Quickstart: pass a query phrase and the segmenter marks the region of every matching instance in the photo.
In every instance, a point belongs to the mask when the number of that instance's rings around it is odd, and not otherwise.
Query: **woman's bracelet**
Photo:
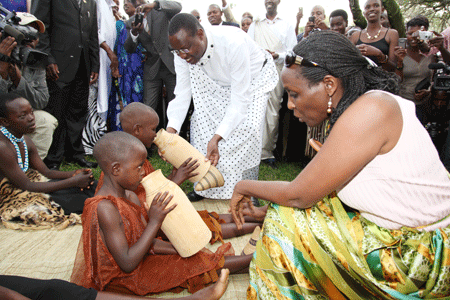
[[[388,55],[385,55],[385,57],[383,61],[380,61],[380,64],[384,64],[388,62],[389,58]]]

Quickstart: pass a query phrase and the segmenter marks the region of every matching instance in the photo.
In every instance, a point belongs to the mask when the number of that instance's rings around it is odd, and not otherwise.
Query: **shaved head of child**
[[[124,165],[135,160],[139,160],[142,156],[146,159],[147,152],[143,144],[136,137],[124,132],[117,131],[108,133],[98,140],[93,150],[93,154],[105,174],[110,174],[117,164]]]
[[[145,147],[150,148],[156,135],[156,129],[159,123],[159,118],[155,110],[148,106],[142,103],[138,102],[133,102],[126,106],[120,115],[120,121],[124,132],[128,133],[134,136],[140,140],[145,146]]]

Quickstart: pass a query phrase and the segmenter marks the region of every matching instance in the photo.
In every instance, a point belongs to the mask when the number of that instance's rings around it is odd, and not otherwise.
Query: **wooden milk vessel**
[[[179,168],[182,163],[184,163],[190,156],[194,161],[196,158],[200,165],[195,171],[198,175],[188,179],[192,182],[198,182],[194,189],[197,191],[202,191],[211,188],[224,186],[224,180],[222,175],[219,170],[208,161],[205,161],[205,156],[202,154],[183,138],[178,135],[169,133],[163,129],[160,129],[157,134],[154,142],[158,147],[163,157],[176,168]]]
[[[160,170],[156,170],[145,177],[141,182],[146,192],[146,200],[149,206],[158,192],[163,192],[168,191],[173,197],[168,206],[169,207],[176,203],[176,208],[167,215],[162,224],[161,229],[173,245],[181,257],[188,257],[194,255],[207,245],[213,235],[183,191],[179,186],[165,177]]]

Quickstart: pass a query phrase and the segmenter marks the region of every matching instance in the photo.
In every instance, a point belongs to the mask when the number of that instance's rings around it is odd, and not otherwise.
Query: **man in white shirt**
[[[171,46],[178,55],[174,57],[177,80],[175,91],[175,98],[169,103],[167,132],[178,133],[185,118],[193,97],[194,111],[191,117],[191,144],[204,154],[220,170],[226,182],[223,187],[211,189],[198,193],[197,198],[230,199],[235,185],[240,180],[258,177],[261,149],[262,127],[269,91],[274,88],[278,80],[276,69],[271,56],[263,50],[240,29],[229,26],[212,26],[204,29],[195,17],[189,14],[178,14],[171,21],[169,27],[169,41]],[[189,198],[192,202],[192,193]]]
[[[249,36],[256,41],[256,43],[271,54],[276,64],[279,76],[280,76],[287,51],[292,50],[297,43],[294,28],[287,21],[280,18],[277,14],[277,10],[280,0],[265,0],[266,12],[266,18],[255,21],[249,27],[248,32]],[[263,136],[263,144],[261,160],[267,163],[272,167],[276,167],[275,162],[275,158],[273,152],[275,149],[278,136],[279,112],[281,107],[283,94],[284,90],[282,84],[281,79],[279,79],[278,84],[270,94],[266,115]]]

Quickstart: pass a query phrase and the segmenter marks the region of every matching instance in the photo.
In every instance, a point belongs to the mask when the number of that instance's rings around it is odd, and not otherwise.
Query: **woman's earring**
[[[327,113],[328,117],[331,116],[332,112],[332,97],[330,96],[328,103],[327,109]]]

